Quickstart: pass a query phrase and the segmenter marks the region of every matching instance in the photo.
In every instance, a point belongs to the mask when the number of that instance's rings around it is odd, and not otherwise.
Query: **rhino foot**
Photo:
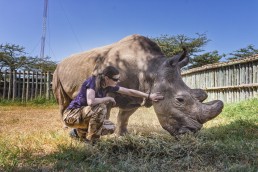
[[[116,135],[119,136],[123,136],[129,134],[128,130],[126,129],[117,129],[115,132]]]

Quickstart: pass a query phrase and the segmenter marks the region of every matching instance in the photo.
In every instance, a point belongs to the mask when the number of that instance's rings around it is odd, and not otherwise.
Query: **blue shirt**
[[[115,92],[119,90],[119,86],[111,87],[110,86],[105,88],[100,88],[99,90],[95,90],[95,86],[96,84],[96,78],[97,77],[93,76],[89,78],[83,83],[79,93],[78,94],[75,98],[75,99],[72,100],[67,109],[70,109],[79,108],[83,106],[87,106],[87,97],[86,95],[87,89],[92,89],[96,91],[95,92],[95,97],[97,98],[101,98],[105,97],[108,92]]]

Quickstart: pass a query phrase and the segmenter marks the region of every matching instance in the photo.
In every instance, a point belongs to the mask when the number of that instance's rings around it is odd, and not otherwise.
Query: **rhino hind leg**
[[[57,70],[56,70],[53,75],[52,86],[53,91],[54,95],[54,96],[56,100],[59,105],[60,120],[62,121],[64,129],[65,128],[66,128],[65,124],[63,122],[63,113],[68,106],[72,99],[69,97],[63,88],[63,87],[58,76],[58,74]]]
[[[119,114],[118,112],[117,120],[116,133],[119,137],[120,136],[124,135],[128,133],[127,129],[129,118],[138,108],[139,107],[135,108],[129,110],[119,109]]]

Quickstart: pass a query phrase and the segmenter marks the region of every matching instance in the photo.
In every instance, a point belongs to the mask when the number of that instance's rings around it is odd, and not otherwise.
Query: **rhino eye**
[[[184,99],[182,98],[176,98],[177,101],[181,103],[185,102],[184,101]]]

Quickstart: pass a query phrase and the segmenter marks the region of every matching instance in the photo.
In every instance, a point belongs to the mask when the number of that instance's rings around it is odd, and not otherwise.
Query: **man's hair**
[[[102,72],[104,76],[109,76],[107,77],[112,78],[114,75],[118,75],[119,73],[119,72],[115,67],[111,66],[107,66],[103,71],[104,72]]]
[[[106,76],[110,78],[111,78],[115,75],[118,75],[119,73],[118,69],[114,68],[116,67],[111,66],[107,66],[103,71],[103,72],[97,75],[96,80],[96,84],[95,91],[99,91],[97,90],[101,88],[100,87],[104,85],[105,83],[104,84],[105,80],[104,77]]]

